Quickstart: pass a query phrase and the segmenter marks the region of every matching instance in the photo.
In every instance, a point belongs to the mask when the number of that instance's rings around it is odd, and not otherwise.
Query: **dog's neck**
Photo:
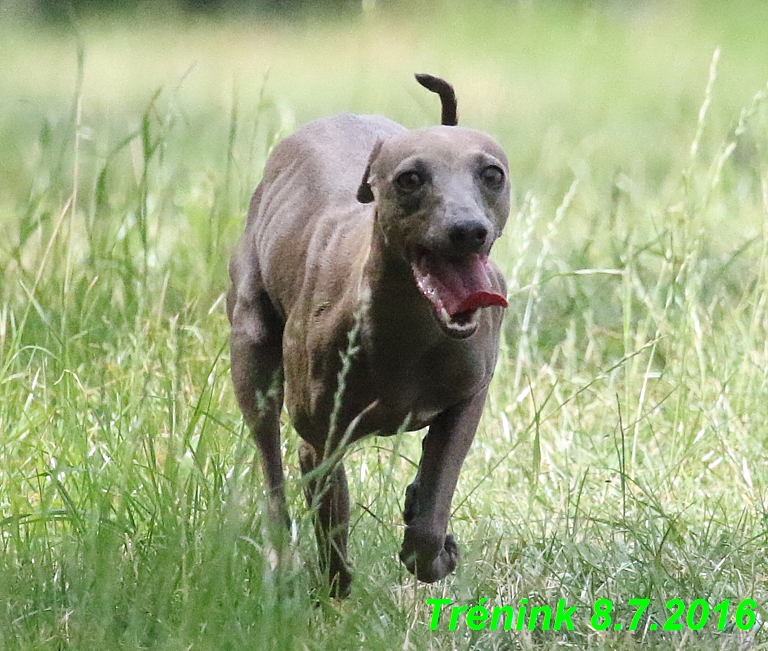
[[[360,284],[361,307],[363,315],[364,333],[377,340],[393,340],[406,349],[426,347],[443,336],[432,315],[430,306],[418,288],[410,265],[403,255],[388,243],[382,231],[374,221]]]

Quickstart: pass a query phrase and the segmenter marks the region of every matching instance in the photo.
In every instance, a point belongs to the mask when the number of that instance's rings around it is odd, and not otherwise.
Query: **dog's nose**
[[[464,254],[475,253],[481,250],[485,246],[488,235],[488,228],[482,222],[475,220],[462,220],[451,225],[448,234],[452,249],[459,254]]]

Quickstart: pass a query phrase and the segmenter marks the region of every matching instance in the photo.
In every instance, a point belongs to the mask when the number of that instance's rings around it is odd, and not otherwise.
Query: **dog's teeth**
[[[479,315],[479,310],[474,312],[469,320],[465,323],[459,323],[453,320],[450,315],[444,307],[442,307],[438,313],[440,319],[446,327],[448,329],[458,334],[469,332],[475,328]]]

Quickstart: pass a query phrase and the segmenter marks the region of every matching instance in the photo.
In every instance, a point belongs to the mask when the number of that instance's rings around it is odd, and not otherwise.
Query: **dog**
[[[257,445],[268,490],[268,508],[272,519],[290,525],[285,497],[280,441],[280,418],[283,402],[301,441],[299,454],[306,501],[314,511],[319,560],[335,597],[349,594],[352,577],[347,557],[349,497],[342,455],[348,444],[370,434],[385,436],[428,428],[416,477],[406,490],[404,509],[405,533],[399,559],[422,582],[437,582],[455,569],[460,554],[453,535],[447,532],[451,503],[461,467],[474,438],[497,359],[503,312],[507,305],[505,279],[488,255],[506,222],[510,207],[509,167],[504,151],[487,134],[457,126],[455,92],[447,81],[428,75],[416,75],[418,82],[441,97],[442,125],[412,131],[384,117],[342,114],[308,123],[275,146],[251,201],[245,230],[236,246],[230,265],[231,288],[227,296],[232,378],[238,404]]]

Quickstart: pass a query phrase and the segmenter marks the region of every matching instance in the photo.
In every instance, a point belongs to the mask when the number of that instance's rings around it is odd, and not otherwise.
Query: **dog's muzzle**
[[[478,325],[478,313],[481,308],[496,306],[506,308],[508,304],[506,298],[495,290],[491,281],[487,254],[475,253],[459,256],[450,256],[436,253],[422,247],[417,247],[409,257],[415,280],[420,290],[432,305],[439,324],[448,335],[457,338],[465,338],[474,333]]]

